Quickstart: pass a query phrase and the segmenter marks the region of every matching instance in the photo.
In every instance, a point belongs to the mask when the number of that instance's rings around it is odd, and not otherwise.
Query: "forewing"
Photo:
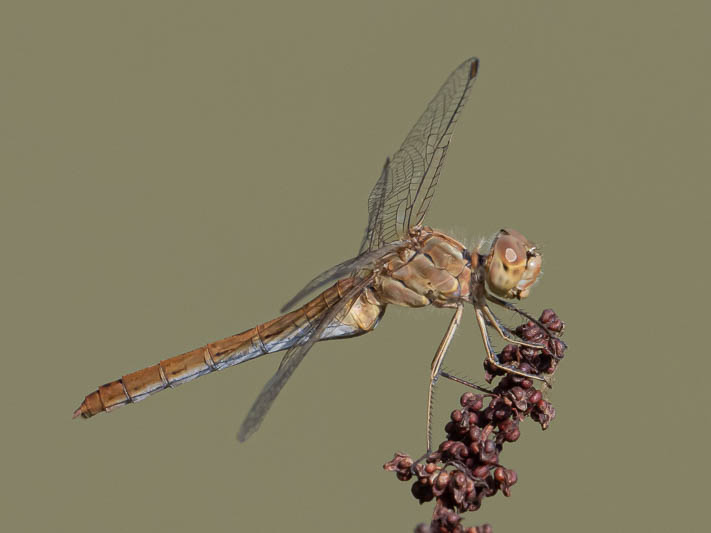
[[[398,151],[387,161],[379,178],[369,197],[369,217],[365,235],[359,252],[377,249],[384,244],[405,238],[410,227],[422,222],[432,199],[458,116],[466,101],[478,70],[478,59],[470,58],[462,64],[449,76],[411,130]]]
[[[381,247],[372,251],[367,251],[355,257],[334,266],[320,274],[313,279],[281,308],[281,312],[285,312],[291,308],[300,300],[310,293],[323,286],[334,281],[348,276],[363,270],[375,270],[384,258],[398,249],[403,244],[400,242],[396,242]]]
[[[381,175],[371,192],[368,199],[368,223],[363,240],[359,249],[359,254],[379,248],[379,243],[384,242],[382,238],[384,234],[383,223],[385,219],[384,212],[384,208],[385,202],[388,197],[388,193],[392,188],[392,184],[390,170],[390,159],[387,158],[381,172]]]
[[[323,313],[318,320],[314,320],[311,327],[305,334],[302,342],[293,346],[287,350],[276,372],[266,384],[250,409],[237,434],[238,441],[244,442],[258,429],[277,396],[293,373],[311,348],[320,338],[325,329],[343,309],[350,305],[360,293],[372,280],[372,275],[361,280],[354,286],[337,302]]]
[[[443,161],[447,151],[458,115],[465,103],[478,70],[478,59],[471,58],[460,65],[448,78],[432,100],[392,159],[386,159],[380,176],[369,196],[368,203],[368,224],[357,256],[332,267],[312,280],[281,308],[283,313],[309,293],[335,280],[365,269],[375,269],[382,258],[393,252],[402,244],[399,240],[405,238],[411,225],[422,222],[434,193]]]

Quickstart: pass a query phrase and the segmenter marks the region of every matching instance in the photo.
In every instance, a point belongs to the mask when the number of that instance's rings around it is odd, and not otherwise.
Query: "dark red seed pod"
[[[552,309],[548,308],[548,309],[543,310],[540,316],[540,322],[547,325],[548,327],[548,323],[557,318],[556,314]]]
[[[465,407],[469,406],[470,402],[474,399],[475,395],[474,393],[468,391],[463,394],[460,398],[460,406]]]
[[[457,442],[450,450],[453,455],[459,458],[467,457],[469,453],[466,445],[461,442]]]
[[[443,471],[438,475],[435,481],[435,487],[439,489],[444,489],[448,484],[450,480],[450,476],[448,472]]]
[[[552,341],[553,345],[552,347],[555,354],[558,358],[564,358],[565,346],[561,340],[557,339],[553,339]]]
[[[529,389],[533,386],[533,382],[530,378],[525,378],[520,381],[519,386],[523,388],[524,389]]]
[[[483,405],[483,397],[480,395],[474,395],[474,397],[468,405],[469,409],[473,411],[478,411],[482,409]]]
[[[501,420],[502,420],[508,417],[510,413],[507,409],[502,408],[495,411],[494,415],[496,419]]]
[[[471,503],[468,508],[469,511],[477,511],[481,506],[481,501],[477,500],[477,501]]]
[[[422,503],[430,501],[435,497],[430,486],[424,485],[420,483],[415,483],[412,487],[412,492],[415,497]]]
[[[510,393],[514,400],[519,401],[524,399],[525,395],[524,389],[518,386],[516,386],[510,389]]]
[[[504,404],[503,400],[501,396],[497,395],[491,399],[488,406],[487,405],[487,410],[494,410],[500,405]],[[512,385],[510,381],[506,381],[506,383],[500,388],[508,390]]]
[[[439,445],[438,451],[442,453],[448,452],[455,443],[455,441],[447,440],[446,440]]]
[[[557,333],[562,331],[563,329],[563,325],[562,321],[559,320],[561,319],[556,319],[546,324],[547,328],[552,331]]]
[[[404,471],[399,471],[396,473],[396,477],[401,481],[407,481],[411,479],[412,478],[412,474],[410,470],[409,469]]]
[[[453,481],[454,485],[458,488],[461,488],[465,486],[466,482],[466,477],[463,472],[458,471],[454,473],[453,477]]]
[[[475,441],[470,444],[470,450],[472,454],[476,456],[480,453],[481,449],[478,441]]]
[[[412,458],[408,456],[401,458],[399,462],[398,463],[398,468],[403,469],[408,469],[412,466],[413,462]]]
[[[403,468],[400,464],[406,464],[406,461],[410,460],[410,464],[405,468],[409,468],[412,463],[412,459],[407,455],[400,452],[396,452],[392,460],[384,464],[383,467],[385,470],[392,471],[397,470]]]
[[[537,404],[541,401],[543,397],[541,391],[540,391],[536,389],[529,389],[530,393],[528,397],[528,401],[532,404],[536,405]]]
[[[492,421],[494,417],[494,409],[491,408],[491,406],[485,410],[483,414],[484,421]]]
[[[473,470],[473,473],[474,477],[481,479],[485,478],[489,475],[490,467],[489,465],[481,465],[479,466]]]
[[[474,491],[475,494],[476,488],[474,484],[474,481],[468,477],[467,476],[466,483],[464,490],[466,491],[467,495],[471,495]]]
[[[518,440],[520,436],[520,430],[517,428],[515,428],[510,430],[505,433],[505,439],[509,442],[514,442]]]
[[[509,375],[508,378],[507,385],[509,385],[509,389],[514,384],[520,384],[525,378],[519,375]]]
[[[512,362],[517,359],[516,354],[517,351],[515,346],[509,344],[502,350],[498,357],[500,362],[503,364],[507,364]]]
[[[507,418],[499,423],[498,428],[501,431],[507,431],[516,424],[514,422],[511,418]]]

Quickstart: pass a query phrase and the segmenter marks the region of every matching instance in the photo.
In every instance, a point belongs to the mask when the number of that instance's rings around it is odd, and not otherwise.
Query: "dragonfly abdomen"
[[[265,354],[285,350],[298,343],[305,341],[312,326],[326,310],[338,301],[354,284],[353,278],[348,278],[339,281],[300,308],[243,332],[209,344],[186,353],[175,356],[101,386],[97,390],[86,396],[79,408],[74,413],[74,417],[88,418],[105,411],[109,411],[126,404],[138,402],[162,390],[182,384],[209,373],[250,360]],[[349,337],[362,334],[374,329],[383,313],[385,305],[377,301],[370,290],[366,288],[345,311],[328,325],[319,340]]]
[[[80,407],[74,412],[74,417],[80,416],[87,418],[105,411],[110,411],[123,405],[140,401],[155,393],[190,381],[208,373],[252,359],[267,352],[255,347],[253,340],[254,328],[243,333],[164,360],[154,365],[123,376],[119,379],[101,386],[97,390],[86,396]],[[228,340],[233,348],[223,359],[218,358],[214,345]],[[237,337],[243,337],[239,343]]]

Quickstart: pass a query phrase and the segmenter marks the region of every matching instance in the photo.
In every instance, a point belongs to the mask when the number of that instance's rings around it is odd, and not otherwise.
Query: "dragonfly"
[[[368,219],[365,233],[356,256],[329,269],[314,278],[281,309],[282,315],[245,331],[164,360],[103,385],[85,397],[73,416],[85,418],[142,400],[158,392],[193,380],[203,375],[248,361],[269,353],[286,351],[276,373],[269,379],[249,411],[237,434],[238,440],[243,442],[257,430],[281,390],[316,342],[323,340],[354,337],[375,330],[389,304],[416,309],[430,306],[454,310],[449,326],[435,354],[430,368],[427,409],[427,449],[431,450],[431,427],[433,387],[442,373],[442,362],[462,317],[465,306],[472,305],[489,364],[507,373],[544,381],[546,377],[520,370],[515,364],[501,364],[492,347],[489,327],[509,343],[539,349],[543,346],[518,339],[494,314],[489,304],[502,306],[538,323],[535,319],[509,301],[526,298],[538,277],[543,263],[540,251],[520,233],[512,229],[502,229],[496,234],[488,251],[478,246],[471,250],[450,236],[423,224],[435,191],[456,124],[478,74],[480,60],[470,57],[451,73],[418,119],[400,147],[385,163],[378,179],[368,198]],[[334,282],[331,286],[303,305],[289,312],[309,294]]]

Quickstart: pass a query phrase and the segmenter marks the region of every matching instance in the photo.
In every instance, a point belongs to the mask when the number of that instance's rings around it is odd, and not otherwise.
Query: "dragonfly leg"
[[[488,293],[486,295],[486,299],[498,305],[516,313],[533,322],[543,330],[549,338],[557,338],[566,349],[567,347],[566,343],[560,339],[560,335],[563,332],[556,334],[552,332],[540,321],[521,309],[520,309],[511,303],[501,299]]]
[[[513,374],[532,379],[543,381],[550,387],[550,383],[546,378],[538,375],[522,371],[513,367],[501,364],[493,351],[490,338],[486,326],[486,320],[483,312],[479,306],[475,306],[475,313],[477,321],[487,354],[487,358],[491,365],[508,373]]]
[[[492,312],[487,304],[482,305],[482,309],[488,320],[500,336],[509,343],[515,344],[530,348],[542,350],[546,348],[544,345],[526,342],[514,337],[510,330],[504,325],[500,321]]]
[[[455,332],[461,320],[463,309],[463,305],[458,305],[445,335],[442,340],[432,361],[431,370],[428,393],[427,412],[427,423],[426,434],[427,454],[431,453],[431,424],[433,388],[436,383],[441,371],[441,367],[444,357]]]
[[[440,375],[455,382],[477,390],[486,394],[495,395],[494,391],[478,385],[472,382],[449,373],[445,371],[441,371]]]

